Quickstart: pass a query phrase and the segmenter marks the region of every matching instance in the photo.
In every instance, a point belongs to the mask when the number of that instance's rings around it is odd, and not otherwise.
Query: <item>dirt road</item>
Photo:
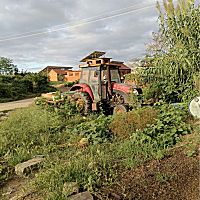
[[[5,103],[0,103],[0,111],[12,110],[18,108],[22,108],[27,107],[33,103],[34,102],[34,98],[29,98],[31,99],[28,99],[16,101]]]

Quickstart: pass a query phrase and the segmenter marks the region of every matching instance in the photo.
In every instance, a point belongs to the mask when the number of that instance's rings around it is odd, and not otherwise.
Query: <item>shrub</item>
[[[112,135],[110,131],[109,126],[111,119],[111,117],[107,117],[103,114],[97,117],[97,118],[90,121],[84,122],[80,124],[79,124],[72,128],[72,133],[81,135],[88,138],[91,143],[101,143],[106,141],[112,137]]]
[[[146,124],[151,124],[155,123],[155,119],[157,116],[157,112],[154,108],[148,107],[146,108],[139,108],[141,109],[131,111],[127,113],[121,113],[115,116],[114,117],[114,118],[110,124],[109,127],[112,133],[114,133],[114,135],[124,138],[129,136],[138,129],[142,130],[148,125]]]
[[[180,135],[184,135],[190,133],[191,133],[191,126],[185,122],[187,118],[187,105],[184,109],[184,107],[180,107],[176,108],[175,106],[171,105],[160,105],[155,108],[158,109],[159,113],[156,120],[153,124],[149,125],[141,131],[141,130],[136,131],[133,135],[132,137],[137,141],[142,144],[145,143],[151,143],[156,147],[162,148],[166,148],[175,144],[180,140]]]
[[[28,74],[16,75],[0,75],[0,102],[3,101],[9,100],[14,100],[23,99],[24,97],[28,97],[31,95],[36,95],[39,93],[52,91],[56,91],[56,89],[52,87],[49,87],[48,82],[47,84],[47,79],[46,77],[36,73],[26,73]]]
[[[67,87],[71,87],[76,83],[74,82],[68,82],[64,84],[66,88]]]

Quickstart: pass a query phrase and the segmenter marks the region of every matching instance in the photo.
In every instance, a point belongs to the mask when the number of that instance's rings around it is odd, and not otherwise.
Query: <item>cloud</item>
[[[154,7],[147,8],[111,18],[98,21],[99,18],[110,16],[125,11],[129,11],[132,9],[136,9],[155,4],[155,0],[122,0],[95,0],[58,0],[42,0],[38,1],[32,0],[0,0],[0,21],[1,25],[0,40],[7,37],[12,37],[25,32],[37,33],[47,31],[48,33],[35,36],[2,42],[0,42],[0,56],[10,57],[17,64],[19,68],[40,68],[50,64],[55,64],[77,66],[80,59],[94,50],[100,50],[108,52],[108,56],[114,57],[113,59],[125,61],[129,59],[142,56],[145,51],[145,43],[149,42],[151,38],[151,32],[157,30],[157,13]],[[84,23],[96,18],[98,20],[92,23]],[[59,28],[66,28],[57,32],[51,32]],[[81,26],[72,27],[78,24],[83,24]],[[65,25],[57,26],[61,24]]]

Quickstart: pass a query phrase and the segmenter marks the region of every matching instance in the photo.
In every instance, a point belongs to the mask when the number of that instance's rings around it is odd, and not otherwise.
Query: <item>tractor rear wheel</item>
[[[73,95],[72,96],[73,100],[75,101],[77,110],[81,113],[83,114],[87,114],[91,112],[92,110],[92,101],[88,93],[84,92],[77,92]]]

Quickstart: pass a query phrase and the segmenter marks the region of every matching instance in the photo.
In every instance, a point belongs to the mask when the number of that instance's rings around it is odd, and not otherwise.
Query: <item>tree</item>
[[[0,74],[5,74],[3,75],[12,74],[18,72],[17,66],[13,64],[13,61],[11,59],[3,57],[0,57]]]
[[[153,60],[151,69],[145,71],[147,76],[148,74],[150,79],[148,79],[155,91],[154,95],[156,95],[163,100],[168,102],[179,101],[183,101],[190,98],[195,92],[195,86],[194,81],[200,72],[200,33],[200,5],[195,5],[195,0],[179,0],[176,5],[173,2],[173,0],[167,0],[163,2],[164,8],[161,8],[161,4],[157,3],[157,8],[159,12],[159,32],[154,35],[154,43],[149,46],[151,51],[151,59]]]

